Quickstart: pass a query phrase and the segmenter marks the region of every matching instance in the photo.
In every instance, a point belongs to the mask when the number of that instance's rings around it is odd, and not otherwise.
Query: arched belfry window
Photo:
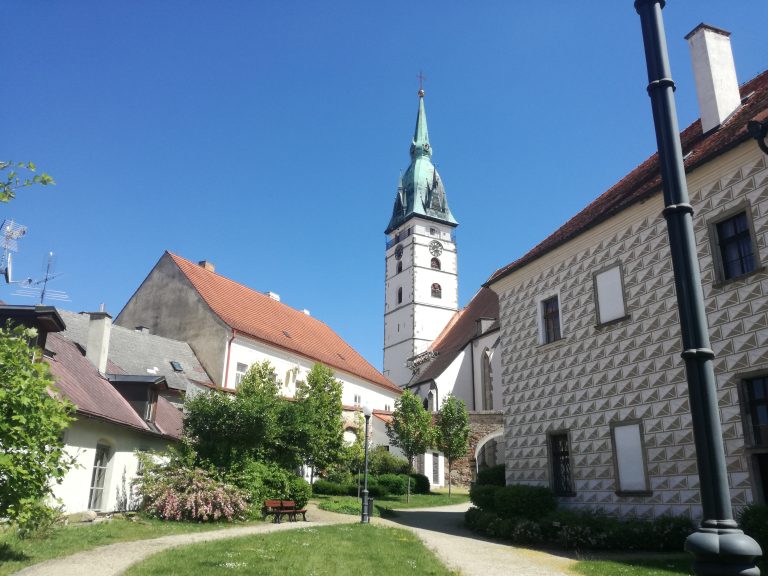
[[[402,287],[399,287],[397,291],[397,302],[398,304],[402,303],[403,298]]]
[[[490,350],[487,348],[483,351],[481,360],[482,370],[481,378],[482,394],[482,402],[483,410],[493,410],[493,404],[492,365],[491,367],[492,354]]]
[[[397,267],[396,269],[397,273],[401,273],[403,268],[402,260],[397,262]]]
[[[431,267],[432,269],[441,270],[441,263],[439,259],[435,257],[434,256],[431,260]]]
[[[441,298],[442,296],[442,290],[440,284],[436,283],[433,283],[431,287],[431,293],[432,297],[437,298]]]

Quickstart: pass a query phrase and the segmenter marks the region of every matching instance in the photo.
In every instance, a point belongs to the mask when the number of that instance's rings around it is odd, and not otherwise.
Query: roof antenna
[[[27,297],[40,297],[40,304],[42,305],[47,297],[52,300],[65,301],[70,301],[68,294],[62,291],[54,290],[48,288],[48,283],[62,274],[54,271],[56,259],[53,252],[49,252],[43,266],[44,276],[36,281],[30,278],[20,282],[20,287],[14,294]]]
[[[11,219],[5,219],[0,227],[2,234],[2,238],[0,244],[3,250],[2,257],[0,261],[0,271],[3,275],[7,284],[12,284],[12,263],[11,252],[18,252],[18,244],[17,240],[25,235],[27,230],[26,226],[21,225],[15,222]]]

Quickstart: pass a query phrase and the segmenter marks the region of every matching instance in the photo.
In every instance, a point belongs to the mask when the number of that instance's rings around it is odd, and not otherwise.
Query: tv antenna
[[[2,247],[2,260],[0,260],[0,271],[3,275],[7,284],[12,283],[12,261],[11,252],[18,252],[18,239],[24,236],[27,230],[26,226],[21,225],[15,222],[11,219],[5,219],[0,227],[0,232],[2,236],[0,243]]]
[[[70,301],[68,294],[65,292],[57,290],[53,290],[48,287],[49,282],[62,275],[60,272],[54,272],[56,259],[53,252],[49,252],[46,258],[43,266],[44,274],[42,278],[35,280],[31,278],[19,282],[20,286],[14,294],[20,296],[37,298],[38,296],[42,305],[47,297],[49,300]]]

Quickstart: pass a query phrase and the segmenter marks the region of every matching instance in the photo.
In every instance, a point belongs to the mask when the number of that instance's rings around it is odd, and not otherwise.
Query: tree
[[[9,201],[14,198],[17,190],[37,184],[44,186],[55,184],[53,178],[46,173],[36,174],[36,165],[31,162],[23,162],[17,163],[0,161],[0,172],[2,172],[2,176],[0,176],[0,202],[4,203]],[[18,172],[19,168],[33,174],[32,176],[21,177]]]
[[[44,510],[44,499],[51,494],[52,481],[60,481],[75,461],[63,450],[62,433],[73,419],[74,405],[57,396],[48,364],[39,360],[28,341],[36,337],[36,330],[18,327],[12,329],[0,327],[0,517],[17,521],[21,526],[35,524],[35,515]]]
[[[465,456],[469,446],[469,440],[470,428],[468,422],[468,415],[464,401],[459,399],[452,395],[448,395],[443,402],[437,416],[436,439],[437,446],[448,461],[448,476],[449,498],[451,497],[451,477],[452,465],[455,459]]]
[[[308,375],[306,382],[297,382],[296,399],[302,415],[305,428],[306,441],[302,448],[304,459],[312,468],[312,476],[316,470],[322,470],[341,459],[343,450],[342,383],[335,379],[331,369],[317,362]]]
[[[412,468],[414,459],[417,455],[422,454],[433,444],[434,434],[431,416],[424,408],[421,401],[415,394],[406,390],[396,402],[391,422],[387,426],[387,433],[393,445],[400,448],[408,461],[410,467]],[[411,480],[409,475],[407,495],[407,501],[410,501]]]

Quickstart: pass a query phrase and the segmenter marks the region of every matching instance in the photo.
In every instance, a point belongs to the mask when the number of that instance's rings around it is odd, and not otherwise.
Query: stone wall
[[[503,413],[499,411],[470,411],[469,416],[470,431],[469,448],[466,456],[453,462],[452,485],[457,486],[468,487],[474,479],[476,467],[475,454],[479,443],[489,436],[503,431]],[[503,462],[503,454],[499,453],[499,457]]]

